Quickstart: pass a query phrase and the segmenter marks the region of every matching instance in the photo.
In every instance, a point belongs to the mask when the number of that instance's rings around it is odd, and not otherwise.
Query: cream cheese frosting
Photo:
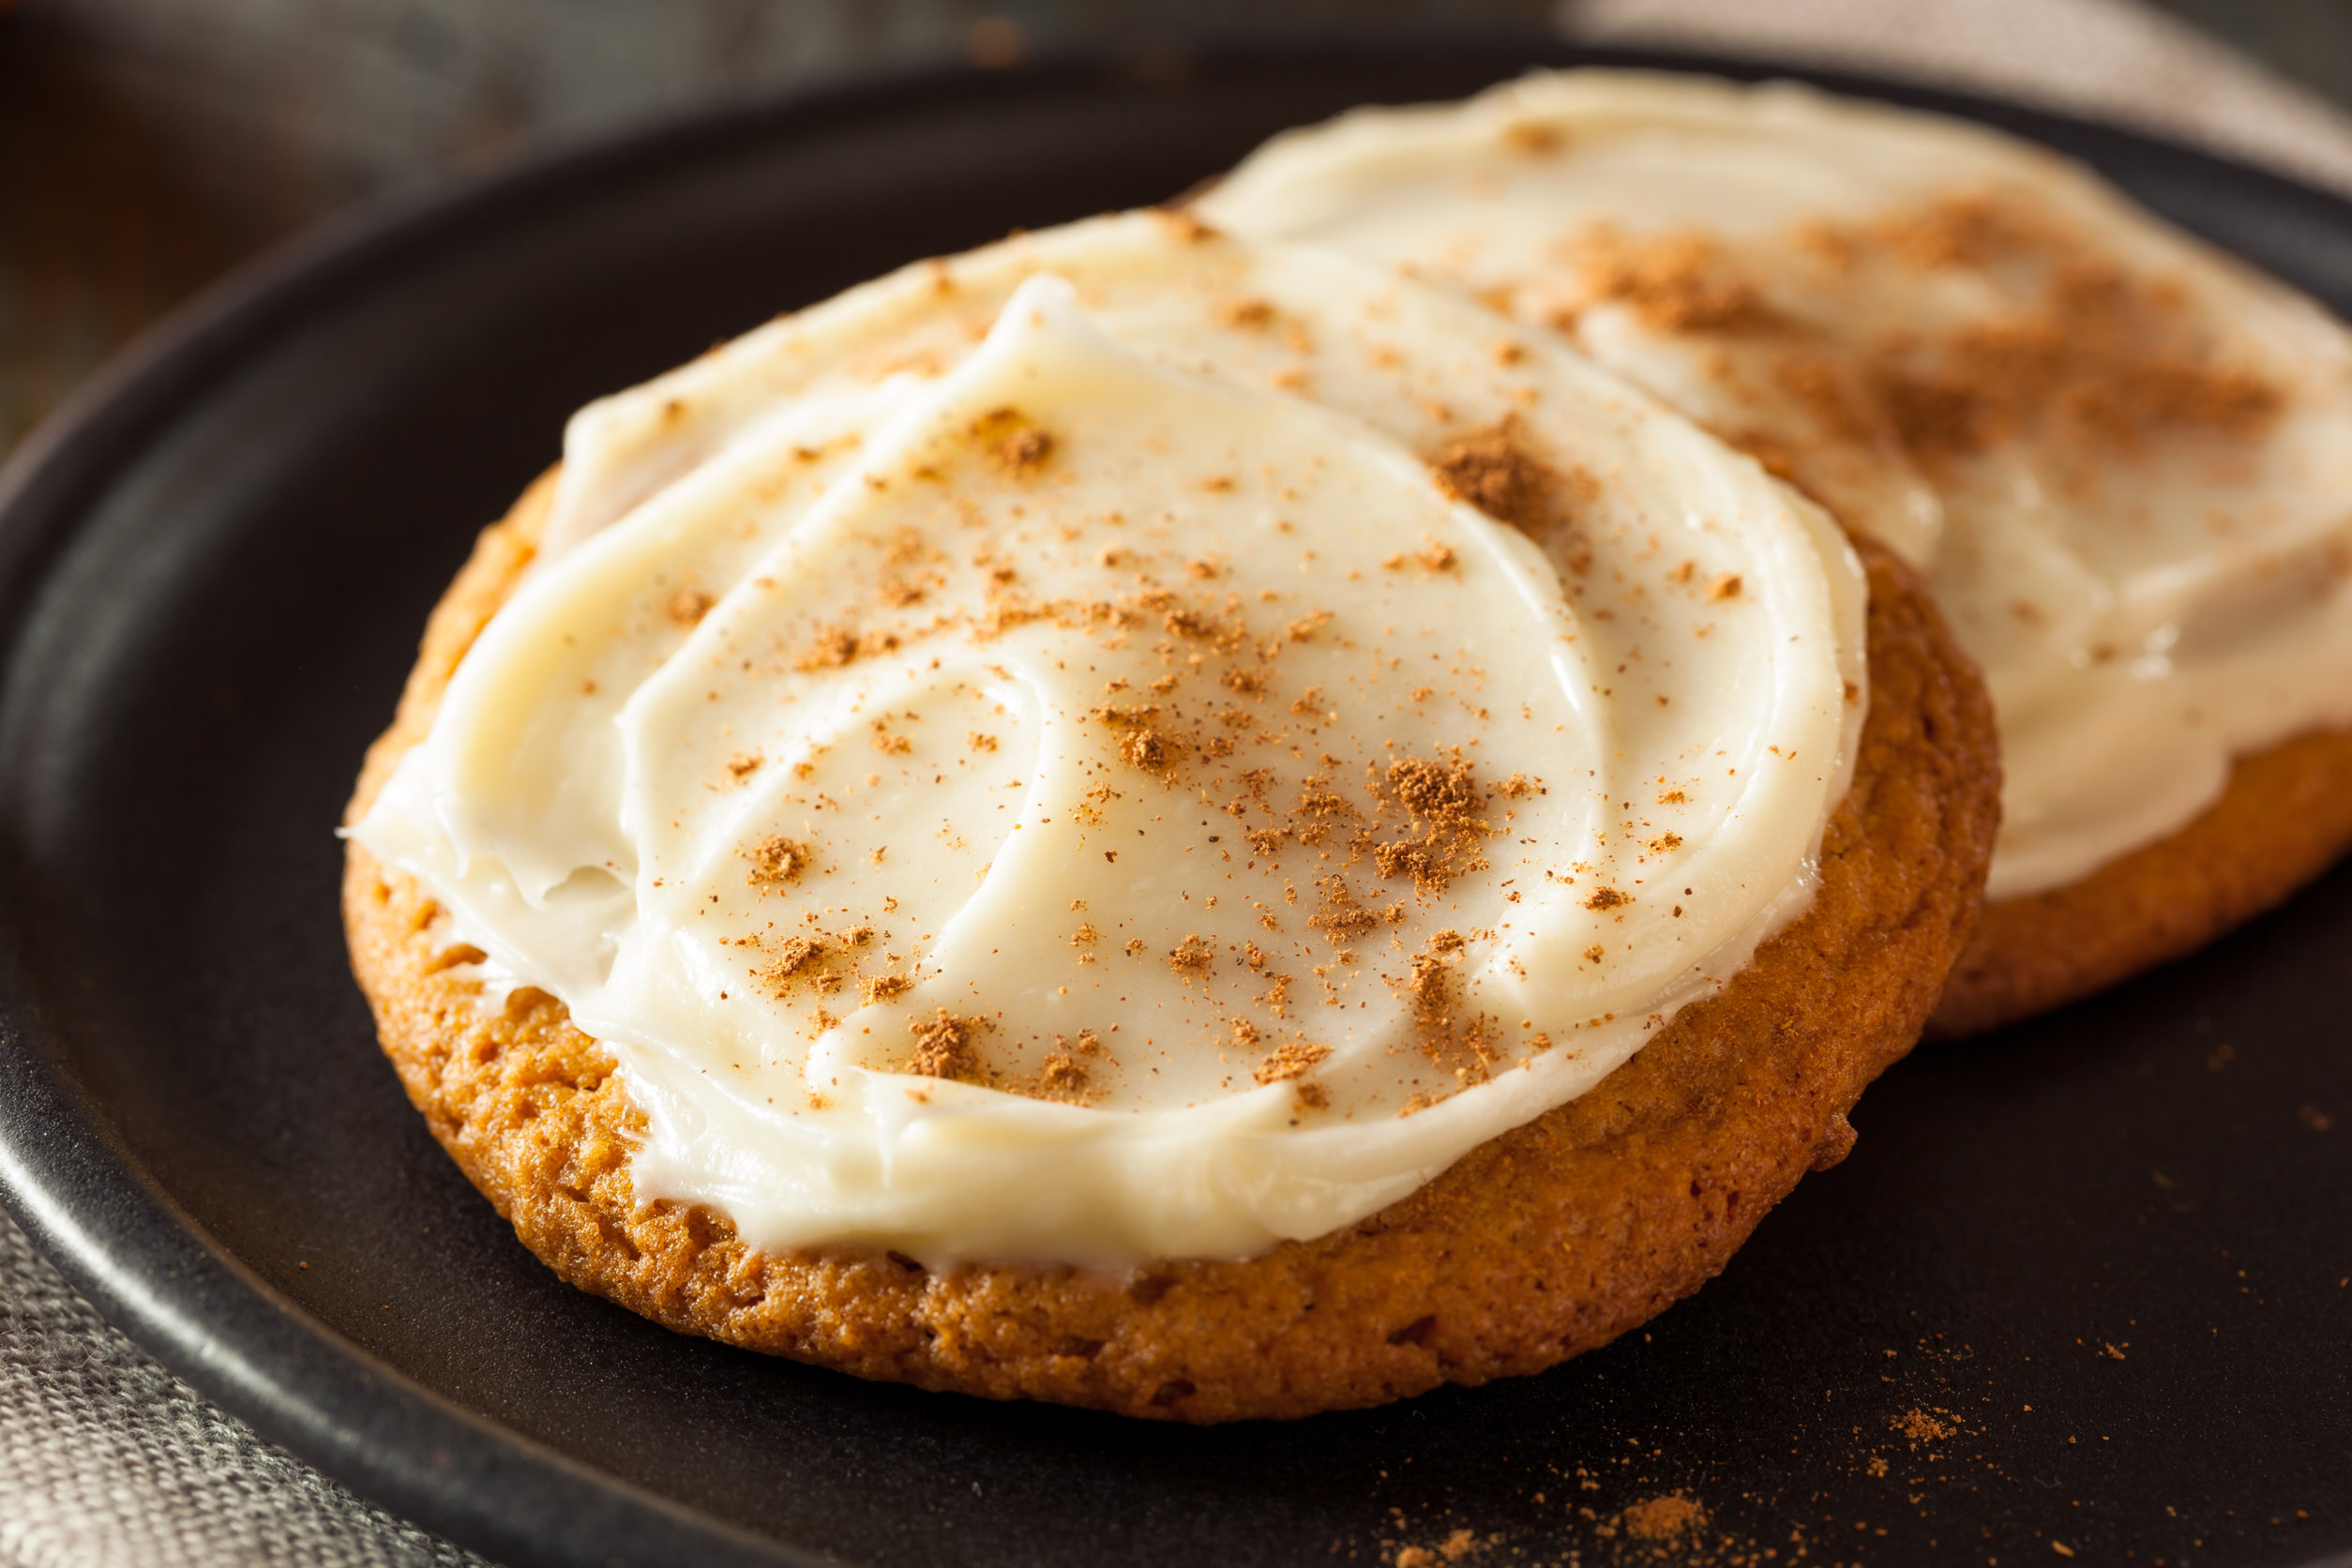
[[[2004,755],[2004,817],[1987,895],[2018,897],[2067,884],[2189,822],[2224,789],[2231,760],[2352,715],[2352,339],[2317,306],[2158,222],[2077,166],[1991,130],[1779,84],[1754,87],[1636,73],[1581,72],[1530,77],[1459,105],[1360,112],[1274,141],[1198,204],[1203,219],[1244,235],[1322,245],[1471,293],[1523,320],[1560,328],[1593,357],[1678,405],[1921,566],[1995,697]]]
[[[1164,1257],[1239,1257],[1349,1224],[1414,1189],[1474,1146],[1585,1092],[1808,904],[1823,823],[1845,789],[1866,698],[1860,565],[1827,515],[1650,399],[1478,305],[1327,252],[1226,241],[1171,214],[1095,220],[911,269],[764,328],[575,417],[543,552],[459,666],[433,725],[352,832],[374,855],[421,879],[499,976],[549,989],[612,1052],[647,1129],[630,1168],[639,1198],[711,1204],[756,1247],[875,1244],[936,1263],[980,1257],[1108,1265]]]

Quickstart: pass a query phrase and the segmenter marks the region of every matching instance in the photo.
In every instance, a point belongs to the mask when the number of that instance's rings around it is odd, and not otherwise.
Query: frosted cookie
[[[346,912],[355,966],[408,1091],[469,1174],[564,1276],[675,1327],[876,1378],[1193,1420],[1300,1414],[1541,1367],[1621,1334],[1707,1279],[1808,1166],[1844,1153],[1854,1096],[1913,1040],[1969,925],[1990,845],[1996,778],[1984,696],[1909,572],[1675,415],[1472,304],[1326,253],[1233,244],[1164,214],[1083,224],[909,270],[763,329],[573,420],[561,469],[488,534],[435,616],[409,689],[354,799]]]
[[[2286,895],[2352,844],[2352,339],[2314,304],[2164,226],[2072,163],[1988,129],[1776,84],[1755,88],[1643,74],[1589,72],[1530,77],[1458,106],[1363,112],[1275,140],[1198,204],[1203,219],[1246,234],[1324,245],[1474,294],[1522,320],[1549,326],[1745,449],[1921,568],[1992,690],[2001,728],[2005,809],[1984,918],[1936,1021],[1948,1033],[1988,1027],[2066,1002],[2185,952]]]

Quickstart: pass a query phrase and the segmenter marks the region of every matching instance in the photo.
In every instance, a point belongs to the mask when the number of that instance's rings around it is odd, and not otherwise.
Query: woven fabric
[[[460,1568],[482,1560],[377,1509],[265,1442],[155,1364],[78,1297],[15,1225],[0,1217],[0,1563],[8,1568]]]
[[[447,1568],[482,1561],[371,1506],[269,1445],[156,1364],[78,1298],[13,1225],[0,1217],[0,1568],[241,1568],[281,1563],[315,1568]],[[2145,127],[2278,166],[2310,180],[2352,192],[2352,120],[2180,25],[2124,0],[1563,0],[1560,23],[1579,38],[1676,43],[1824,63],[1969,86]]]

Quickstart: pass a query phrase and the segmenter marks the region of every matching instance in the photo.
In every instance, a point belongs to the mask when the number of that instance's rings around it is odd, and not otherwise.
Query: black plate
[[[474,534],[554,452],[565,412],[764,318],[914,257],[1185,188],[1275,129],[1363,101],[1455,97],[1537,62],[1585,58],[1541,39],[1455,39],[1168,51],[867,86],[718,116],[568,156],[335,235],[197,308],[35,444],[0,494],[0,1171],[9,1206],[93,1301],[164,1362],[276,1440],[390,1506],[516,1563],[1365,1563],[1470,1529],[1485,1561],[1652,1560],[1620,1511],[1678,1488],[1711,1510],[1710,1561],[2041,1562],[2310,1564],[2352,1546],[2352,1063],[2345,1042],[2352,877],[2342,873],[2197,960],[2037,1026],[1906,1063],[1862,1107],[1860,1152],[1773,1214],[1717,1283],[1627,1341],[1545,1376],[1304,1423],[1196,1431],[874,1386],[673,1335],[560,1284],[527,1255],[430,1140],[381,1059],[342,954],[333,827],[364,745],[386,718],[422,621]],[[2152,205],[2331,301],[2352,307],[2352,207],[2260,173],[2123,134],[1986,104],[1842,83],[2004,124],[2090,160]]]

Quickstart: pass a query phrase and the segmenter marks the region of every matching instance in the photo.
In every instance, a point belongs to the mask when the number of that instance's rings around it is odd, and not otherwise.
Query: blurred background
[[[251,253],[354,204],[650,118],[867,71],[964,59],[989,66],[1097,38],[1325,24],[1562,28],[1607,37],[1671,29],[1678,7],[1630,0],[0,0],[0,455],[141,327]],[[2162,6],[2338,103],[2352,101],[2352,4],[2343,0],[2162,0]],[[1889,21],[1938,11],[1947,29],[1974,0],[1846,0],[1845,12],[1874,6]]]

